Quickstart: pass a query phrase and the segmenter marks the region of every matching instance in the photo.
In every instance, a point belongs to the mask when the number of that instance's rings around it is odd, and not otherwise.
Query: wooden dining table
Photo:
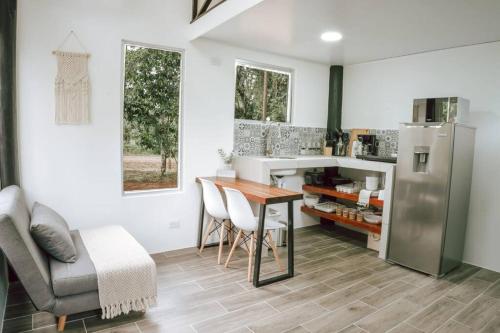
[[[303,194],[274,186],[237,178],[213,177],[199,177],[195,179],[199,183],[201,178],[214,182],[221,192],[224,187],[239,190],[248,200],[257,204],[260,206],[259,213],[255,258],[255,264],[253,278],[253,286],[258,287],[293,277],[294,273],[294,237],[293,232],[294,228],[293,215],[293,201],[303,199]],[[288,203],[287,241],[288,253],[288,269],[286,273],[266,279],[260,281],[260,275],[262,252],[264,234],[264,227],[267,205],[281,203]],[[203,234],[205,208],[202,194],[197,247],[200,248]]]

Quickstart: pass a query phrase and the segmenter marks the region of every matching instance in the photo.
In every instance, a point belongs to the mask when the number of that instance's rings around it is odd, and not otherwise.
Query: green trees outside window
[[[134,45],[124,44],[124,77],[123,136],[123,191],[130,191],[174,188],[178,188],[179,156],[179,125],[180,103],[181,69],[182,56],[180,52]]]
[[[236,83],[235,106],[235,119],[239,119],[265,121],[268,117],[271,121],[278,122],[290,122],[290,94],[291,74],[290,72],[274,70],[242,63],[236,63]]]

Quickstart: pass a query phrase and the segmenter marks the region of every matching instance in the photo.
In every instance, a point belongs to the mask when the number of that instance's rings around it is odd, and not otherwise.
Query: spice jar
[[[343,217],[348,218],[349,214],[349,208],[345,207],[344,207],[342,211],[342,215]]]
[[[358,211],[356,216],[356,220],[359,222],[363,222],[364,214],[362,211]]]
[[[356,209],[350,209],[349,212],[349,219],[354,220],[356,219]]]
[[[344,206],[342,205],[337,205],[336,208],[336,215],[341,216],[343,211]]]

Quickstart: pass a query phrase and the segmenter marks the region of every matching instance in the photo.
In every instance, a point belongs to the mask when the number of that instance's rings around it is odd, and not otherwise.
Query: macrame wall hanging
[[[90,56],[86,51],[82,43],[72,30],[57,49],[53,53],[57,58],[57,75],[55,81],[55,119],[57,124],[85,124],[90,121],[89,108],[90,88],[88,70],[88,60]],[[76,40],[84,52],[74,52],[62,51],[62,48],[71,36]]]

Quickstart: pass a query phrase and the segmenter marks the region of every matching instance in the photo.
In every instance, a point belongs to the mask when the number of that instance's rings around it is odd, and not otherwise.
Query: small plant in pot
[[[217,172],[217,176],[220,177],[229,177],[234,178],[236,177],[236,173],[234,169],[232,168],[232,164],[234,156],[234,152],[227,153],[222,149],[218,149],[218,153],[220,157],[224,164],[224,168],[222,169],[218,169]]]
[[[218,153],[224,164],[226,168],[230,169],[231,168],[234,155],[233,152],[232,152],[228,154],[222,149],[218,149]]]

